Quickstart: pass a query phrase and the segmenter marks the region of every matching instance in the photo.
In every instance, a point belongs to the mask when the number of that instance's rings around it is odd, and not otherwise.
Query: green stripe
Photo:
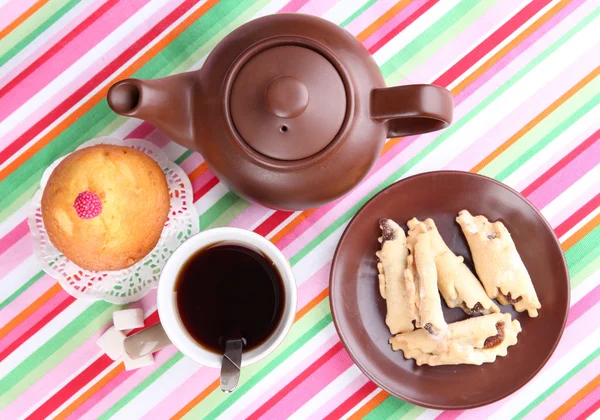
[[[600,348],[589,355],[560,379],[548,388],[513,418],[513,420],[520,420],[551,395],[571,378],[594,360],[600,355]]]
[[[457,35],[461,33],[496,3],[497,1],[474,2],[470,0],[464,0],[451,10],[397,53],[383,65],[381,69],[388,85],[396,85],[410,73],[425,62],[440,49],[452,41]]]
[[[570,271],[571,279],[571,288],[574,289],[580,285],[584,281],[591,277],[596,271],[600,270],[600,255],[599,255],[592,261],[591,261],[589,265],[580,269],[578,273],[575,274]]]
[[[32,16],[27,19],[25,24],[21,24],[10,33],[4,39],[0,40],[0,51],[6,51],[0,58],[0,66],[4,65],[20,51],[27,47],[31,42],[63,16],[77,4],[80,0],[70,0],[65,5],[65,0],[53,0],[46,4],[36,11]]]
[[[32,285],[45,274],[43,271],[40,271],[18,289],[1,303],[0,304],[0,311],[13,301]]]
[[[193,154],[194,151],[192,150],[188,150],[185,152],[179,157],[174,161],[177,165],[181,165],[189,156]]]
[[[240,214],[252,204],[243,199],[236,196],[237,200],[229,207],[222,212],[210,225],[205,226],[201,224],[202,229],[210,228],[227,226],[232,220]]]
[[[405,414],[402,418],[402,420],[414,420],[426,411],[426,409],[418,406],[412,406],[411,410]]]
[[[15,368],[0,380],[0,405],[1,410],[66,358],[91,337],[111,322],[113,310],[117,310],[121,308],[102,301],[94,303],[51,338],[37,349]]]
[[[161,376],[176,363],[184,358],[182,353],[177,353],[160,366],[151,374],[133,389],[108,410],[97,419],[102,420],[107,420],[113,416],[122,408],[136,397],[144,390],[157,380]]]
[[[226,211],[234,204],[240,199],[234,192],[228,191],[225,195],[214,204],[205,212],[200,216],[200,224],[202,230],[210,226]]]
[[[360,8],[348,18],[341,23],[340,25],[341,27],[345,27],[353,21],[359,16],[366,10],[376,3],[377,0],[369,0]]]
[[[599,8],[580,22],[546,50],[536,57],[516,74],[468,113],[462,118],[449,127],[439,136],[425,147],[413,158],[384,181],[377,187],[369,193],[358,202],[289,260],[293,266],[309,253],[335,231],[340,228],[371,198],[377,193],[397,180],[405,174],[426,157],[436,148],[452,135],[474,118],[525,75],[548,57],[600,14],[600,8]]]
[[[365,420],[375,420],[386,419],[396,412],[400,411],[400,415],[394,417],[397,419],[408,412],[412,407],[412,405],[393,396],[388,396],[385,400],[378,405],[363,418]]]
[[[565,257],[570,270],[579,270],[599,255],[600,251],[600,232],[600,226],[597,226],[583,238],[575,244],[565,253]]]

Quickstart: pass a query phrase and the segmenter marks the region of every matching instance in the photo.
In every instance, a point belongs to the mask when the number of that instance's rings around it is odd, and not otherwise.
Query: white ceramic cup
[[[125,348],[128,354],[136,358],[162,347],[169,342],[165,339],[155,338],[165,334],[172,344],[186,356],[203,365],[213,367],[221,367],[222,356],[203,348],[188,332],[182,322],[178,311],[175,288],[175,283],[180,270],[186,261],[198,250],[220,242],[235,243],[256,248],[272,261],[280,274],[283,281],[285,300],[284,312],[278,326],[260,346],[242,354],[242,367],[254,363],[269,355],[283,340],[290,329],[295,317],[297,301],[297,293],[295,280],[290,264],[276,246],[260,235],[243,229],[225,227],[206,230],[193,236],[177,248],[164,266],[160,278],[157,292],[158,310],[162,326],[151,327],[126,339]]]

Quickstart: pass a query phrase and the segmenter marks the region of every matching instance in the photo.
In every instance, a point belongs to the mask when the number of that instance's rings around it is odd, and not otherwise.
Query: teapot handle
[[[433,85],[420,84],[422,85],[406,85],[372,90],[371,98],[371,117],[377,121],[388,123],[387,137],[396,137],[427,133],[445,128],[451,124],[453,116],[453,98],[451,93],[444,88]]]

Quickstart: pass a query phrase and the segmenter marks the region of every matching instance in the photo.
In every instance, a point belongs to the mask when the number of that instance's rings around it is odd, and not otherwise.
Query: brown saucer
[[[383,190],[364,205],[350,222],[339,243],[333,261],[330,279],[330,300],[334,323],[342,342],[358,367],[374,382],[392,395],[417,405],[438,409],[466,409],[490,404],[511,394],[523,386],[539,372],[553,353],[561,337],[568,314],[570,293],[569,275],[561,247],[550,226],[539,212],[517,192],[503,184],[487,177],[465,172],[439,171],[417,175],[400,181]],[[526,313],[517,313],[511,307],[501,306],[502,312],[509,312],[520,322],[523,329],[518,338],[518,344],[509,348],[507,357],[499,357],[495,363],[478,366],[468,365],[431,367],[425,366],[418,367],[414,361],[405,359],[401,351],[393,352],[388,342],[390,334],[385,324],[385,302],[379,295],[375,252],[380,248],[377,239],[380,235],[378,220],[382,217],[392,218],[407,230],[405,222],[414,216],[420,219],[433,218],[446,243],[456,253],[464,256],[468,266],[473,270],[471,256],[463,234],[454,219],[461,209],[468,209],[473,215],[483,214],[491,220],[500,220],[506,225],[531,276],[542,306],[538,318],[529,318]],[[446,321],[453,322],[467,317],[460,309],[449,309],[443,304]]]

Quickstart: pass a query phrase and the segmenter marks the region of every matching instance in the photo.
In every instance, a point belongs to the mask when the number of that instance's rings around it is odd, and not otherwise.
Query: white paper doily
[[[144,258],[129,268],[117,271],[97,272],[85,270],[70,261],[52,245],[48,238],[42,219],[41,206],[42,194],[50,174],[64,157],[59,159],[47,168],[42,177],[39,189],[32,200],[28,218],[29,227],[34,238],[35,254],[45,272],[56,279],[66,291],[74,297],[95,300],[101,299],[114,303],[122,304],[137,301],[153,288],[157,287],[157,283],[163,266],[174,250],[189,237],[199,232],[199,218],[193,203],[193,190],[188,177],[180,167],[169,159],[162,150],[148,141],[137,139],[120,140],[107,137],[102,137],[85,142],[78,149],[98,144],[110,144],[131,147],[145,153],[156,161],[163,170],[168,183],[171,207],[169,216],[156,247]]]

